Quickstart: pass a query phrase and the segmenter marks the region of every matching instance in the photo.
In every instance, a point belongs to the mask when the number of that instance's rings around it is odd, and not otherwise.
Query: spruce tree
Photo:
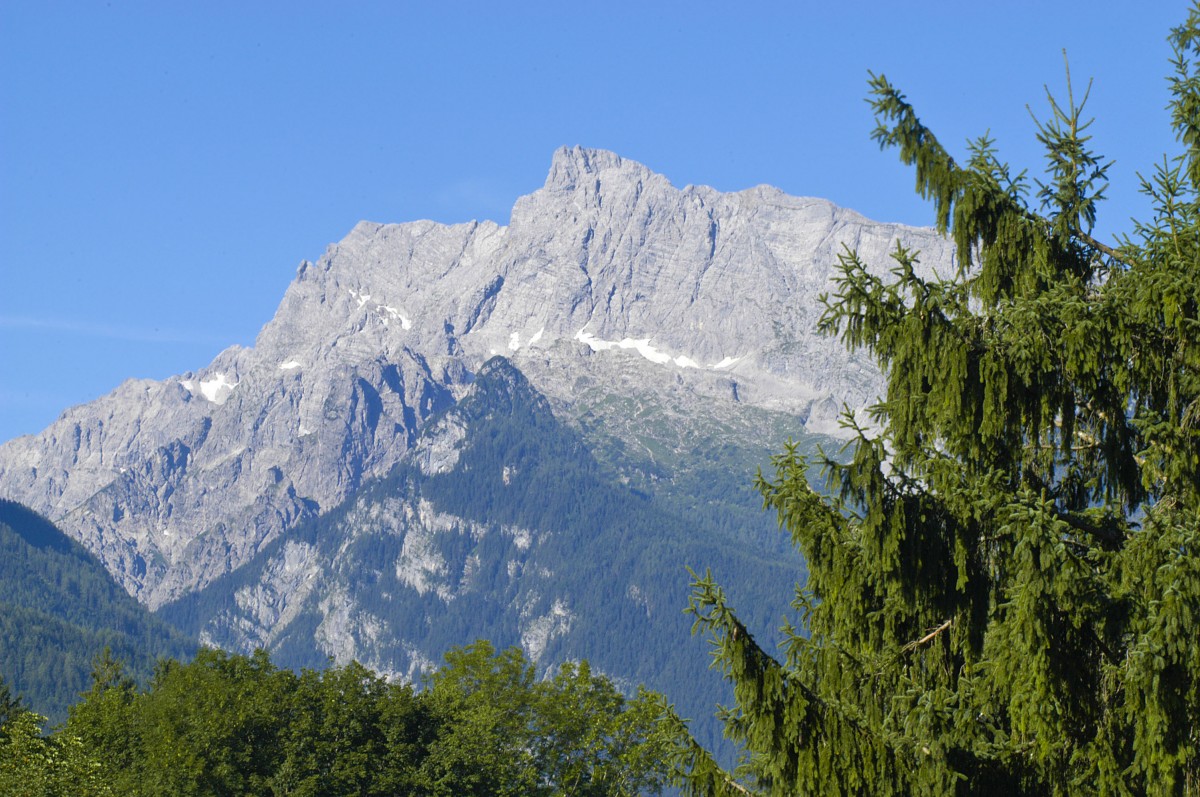
[[[844,457],[808,462],[789,446],[757,486],[806,560],[809,575],[792,604],[800,618],[776,656],[758,646],[710,575],[697,579],[689,611],[713,643],[714,663],[733,685],[735,704],[722,712],[728,734],[749,753],[738,773],[722,772],[665,704],[664,719],[691,794],[1200,794],[1200,193],[1200,10],[1198,4],[1169,38],[1174,49],[1171,112],[1183,153],[1162,163],[1141,187],[1153,199],[1153,218],[1110,247],[1092,236],[1108,164],[1091,150],[1085,94],[1050,99],[1049,118],[1036,127],[1047,158],[1044,179],[1031,182],[1000,161],[991,140],[976,140],[963,164],[952,157],[883,75],[870,78],[877,141],[915,168],[917,192],[931,201],[937,228],[956,243],[955,273],[925,277],[917,252],[896,248],[889,278],[848,251],[820,322],[822,330],[872,354],[888,375],[886,394],[866,419],[845,418],[854,440]],[[830,489],[824,495],[809,488],[810,472],[818,468]]]

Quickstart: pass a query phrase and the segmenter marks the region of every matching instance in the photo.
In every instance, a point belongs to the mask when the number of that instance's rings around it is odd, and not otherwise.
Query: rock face
[[[411,463],[433,473],[453,469],[456,443],[448,409],[464,396],[482,364],[497,353],[507,356],[563,417],[638,441],[625,398],[638,395],[639,406],[672,407],[673,418],[711,416],[735,424],[748,413],[784,413],[797,431],[832,433],[839,407],[868,405],[881,390],[876,369],[813,331],[842,248],[856,248],[865,260],[885,270],[897,241],[920,251],[928,265],[949,262],[949,244],[928,230],[876,224],[822,200],[791,197],[765,186],[727,195],[705,187],[673,188],[665,178],[611,153],[577,148],[556,151],[545,187],[517,201],[509,224],[361,223],[315,263],[302,263],[275,316],[250,348],[230,347],[207,366],[162,382],[130,381],[95,402],[68,410],[45,431],[0,445],[0,494],[44,514],[98,555],[128,591],[153,608],[195,591],[238,568],[299,524],[342,506],[367,481],[385,476],[406,456],[430,418],[449,426]],[[282,620],[270,608],[270,592],[305,584],[312,551],[295,542],[260,584],[254,611],[240,620],[247,645]],[[541,624],[528,629],[528,648],[543,649],[572,615],[552,602]],[[404,553],[413,585],[422,581],[420,541],[414,538]],[[320,596],[334,618],[340,600],[336,589]]]

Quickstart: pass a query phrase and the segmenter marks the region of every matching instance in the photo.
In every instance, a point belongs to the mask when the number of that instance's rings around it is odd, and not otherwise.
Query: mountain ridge
[[[677,188],[645,166],[605,151],[563,148],[555,152],[544,188],[517,200],[509,222],[359,224],[315,263],[301,263],[276,312],[250,348],[229,347],[204,368],[162,381],[129,381],[95,402],[69,409],[47,431],[0,445],[0,492],[47,515],[99,556],[130,593],[153,608],[201,587],[252,558],[263,545],[350,498],[364,481],[387,473],[410,448],[425,421],[463,396],[479,366],[496,354],[506,354],[565,418],[583,403],[605,408],[604,396],[637,391],[669,395],[730,418],[753,409],[797,417],[797,431],[837,433],[835,417],[843,404],[860,408],[877,396],[880,378],[871,363],[814,334],[818,293],[827,288],[842,246],[858,246],[867,260],[884,266],[896,239],[928,252],[935,263],[948,259],[949,245],[930,231],[872,223],[821,200],[796,198],[762,186],[727,195],[706,187]]]

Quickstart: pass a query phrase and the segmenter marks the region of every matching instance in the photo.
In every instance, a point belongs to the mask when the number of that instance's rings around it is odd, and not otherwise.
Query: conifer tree
[[[24,711],[19,694],[15,696],[1,674],[0,677],[0,733],[2,733],[4,725],[9,721]]]
[[[792,605],[801,617],[777,656],[757,645],[710,574],[696,580],[690,608],[697,629],[712,636],[714,663],[734,686],[735,704],[722,712],[728,734],[749,753],[734,776],[721,771],[664,704],[664,717],[691,794],[1200,794],[1200,17],[1198,4],[1169,38],[1174,50],[1171,112],[1183,154],[1163,162],[1141,188],[1153,199],[1153,217],[1112,247],[1092,237],[1108,164],[1091,150],[1084,95],[1050,99],[1049,118],[1036,127],[1047,158],[1044,179],[1031,183],[999,160],[991,140],[974,141],[965,164],[953,159],[885,76],[869,81],[878,142],[915,168],[917,191],[932,203],[936,225],[956,246],[955,274],[926,277],[917,252],[896,248],[889,279],[848,251],[819,326],[851,347],[867,349],[888,374],[886,395],[864,420],[845,418],[855,439],[844,461],[808,462],[789,446],[757,485],[806,559],[809,576]],[[828,480],[828,497],[808,487],[814,466]]]

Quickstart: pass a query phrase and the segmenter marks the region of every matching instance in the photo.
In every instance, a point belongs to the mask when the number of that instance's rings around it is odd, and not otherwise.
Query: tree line
[[[0,793],[15,795],[196,795],[511,795],[515,796],[659,794],[667,779],[662,743],[654,732],[657,706],[645,692],[629,699],[585,662],[564,664],[554,675],[541,681],[518,648],[498,651],[483,640],[449,652],[421,690],[383,678],[358,663],[297,672],[276,667],[263,650],[247,656],[203,648],[191,662],[163,659],[147,688],[141,691],[107,650],[94,661],[92,686],[70,710],[67,721],[50,732],[43,731],[44,718],[24,708],[0,680]]]

